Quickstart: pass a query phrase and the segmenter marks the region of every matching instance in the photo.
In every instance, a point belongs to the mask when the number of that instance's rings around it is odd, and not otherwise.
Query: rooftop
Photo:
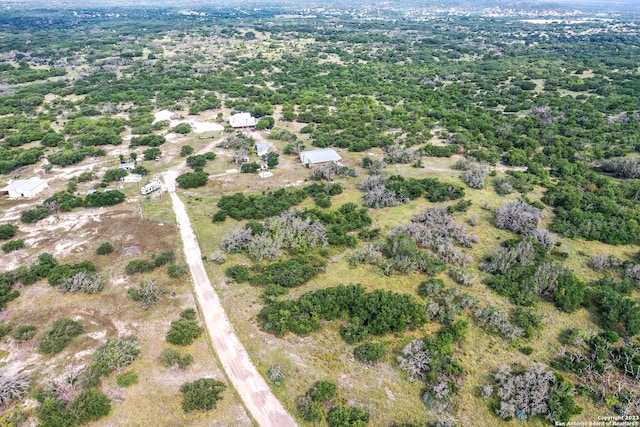
[[[334,150],[330,148],[321,149],[301,152],[300,157],[302,164],[308,164],[323,163],[328,162],[337,161],[341,160],[341,156]]]

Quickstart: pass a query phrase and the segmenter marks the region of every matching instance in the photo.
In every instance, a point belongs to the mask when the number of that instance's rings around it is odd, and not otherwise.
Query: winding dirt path
[[[203,265],[199,246],[184,205],[175,192],[175,178],[178,174],[174,171],[170,171],[164,174],[165,184],[169,191],[176,219],[183,242],[184,253],[192,275],[196,295],[213,346],[224,369],[232,384],[238,392],[246,407],[259,426],[266,427],[292,427],[297,426],[296,422],[272,393],[263,377],[259,373],[251,361],[246,351],[236,335],[219,299],[210,282]]]

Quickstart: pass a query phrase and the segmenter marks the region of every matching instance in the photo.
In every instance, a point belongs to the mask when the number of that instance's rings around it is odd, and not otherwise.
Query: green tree
[[[181,175],[176,178],[176,181],[181,188],[189,188],[200,187],[206,185],[208,180],[208,174],[204,172],[201,171],[197,172],[188,172]]]
[[[359,408],[342,405],[336,405],[329,413],[327,417],[327,422],[330,427],[364,427],[368,424],[370,416],[367,412]]]
[[[9,224],[4,224],[0,225],[0,239],[2,240],[6,240],[10,239],[15,236],[18,230],[18,228],[15,224],[7,223]]]
[[[222,400],[222,392],[226,389],[226,385],[222,382],[209,378],[203,378],[192,382],[183,384],[179,389],[183,394],[183,398],[182,407],[185,412],[190,412],[196,410],[200,410],[207,411],[215,408],[218,401]]]
[[[191,132],[192,128],[192,126],[188,123],[180,123],[172,130],[176,133],[183,134],[187,134]]]

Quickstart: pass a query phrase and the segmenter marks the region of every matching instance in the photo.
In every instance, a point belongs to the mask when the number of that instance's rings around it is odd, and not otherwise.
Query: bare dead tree
[[[62,292],[83,292],[89,294],[100,293],[104,287],[104,282],[102,278],[95,274],[84,271],[81,271],[70,277],[64,278],[62,282],[58,287]]]
[[[425,381],[430,368],[430,364],[432,360],[430,353],[424,346],[424,341],[416,339],[412,341],[403,348],[402,353],[403,355],[398,357],[399,367],[406,372],[409,376],[410,381],[414,381],[418,379]]]
[[[544,211],[528,204],[521,200],[514,200],[504,204],[496,211],[496,226],[501,229],[506,229],[514,232],[518,234],[527,235],[537,228],[541,220],[544,216]]]
[[[2,372],[0,375],[0,405],[13,400],[19,399],[27,393],[30,385],[30,380],[24,375],[17,373],[12,374],[8,372]]]

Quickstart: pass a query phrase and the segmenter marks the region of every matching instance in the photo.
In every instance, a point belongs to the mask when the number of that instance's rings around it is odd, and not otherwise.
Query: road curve
[[[192,275],[196,295],[214,349],[230,381],[238,392],[246,407],[259,426],[266,427],[293,427],[298,425],[271,391],[263,377],[259,374],[237,336],[230,322],[227,317],[222,305],[208,278],[202,261],[201,252],[184,205],[175,192],[175,175],[167,172],[165,179],[172,202],[173,208],[182,239],[185,256]]]

